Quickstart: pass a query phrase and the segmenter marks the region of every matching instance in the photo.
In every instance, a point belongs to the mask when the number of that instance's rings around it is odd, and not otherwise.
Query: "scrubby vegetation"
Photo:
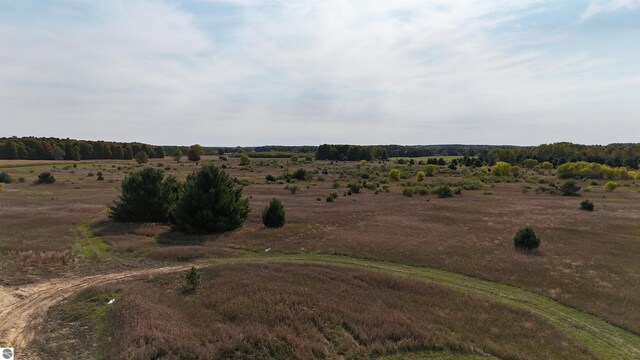
[[[583,200],[580,204],[580,209],[583,210],[590,211],[594,211],[594,206],[593,202],[587,199],[585,200]]]
[[[0,171],[0,183],[6,183],[8,184],[12,182],[13,180],[11,176],[6,172],[2,171]]]
[[[43,172],[38,175],[38,179],[36,180],[36,184],[52,184],[56,182],[56,178],[49,172]]]
[[[634,179],[638,177],[638,171],[630,171],[623,167],[613,167],[606,165],[602,165],[595,163],[590,163],[582,161],[583,162],[571,162],[560,165],[557,169],[557,175],[561,178],[580,178],[603,179]]]
[[[528,226],[522,228],[515,234],[514,239],[514,244],[516,248],[525,250],[529,250],[538,248],[540,244],[540,238],[536,234],[533,228]]]
[[[577,185],[577,184],[574,180],[570,180],[566,182],[561,186],[561,191],[563,196],[579,196],[578,192],[580,191],[581,187]]]
[[[605,191],[608,192],[613,192],[618,186],[619,185],[615,182],[607,182],[604,186]]]

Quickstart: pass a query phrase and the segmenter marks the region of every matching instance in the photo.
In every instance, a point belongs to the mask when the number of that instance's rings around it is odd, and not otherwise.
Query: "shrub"
[[[527,250],[531,249],[538,248],[540,244],[540,239],[535,233],[532,227],[528,226],[522,228],[515,234],[514,239],[514,246],[517,248]]]
[[[403,195],[408,197],[412,197],[413,194],[415,190],[411,187],[405,187],[404,189],[403,187],[402,193]]]
[[[506,176],[510,175],[512,170],[512,166],[508,163],[506,162],[498,161],[491,167],[491,171],[493,175],[498,176]]]
[[[618,186],[619,185],[615,182],[607,182],[604,186],[605,191],[609,192],[613,192]]]
[[[547,161],[546,161],[542,163],[541,166],[542,169],[553,169],[553,164],[551,162]]]
[[[138,164],[148,163],[148,157],[147,153],[143,151],[140,151],[136,154],[135,159]]]
[[[305,169],[301,168],[297,169],[292,175],[295,179],[301,180],[305,180],[311,177],[311,176]]]
[[[99,181],[103,181],[104,179],[104,177],[102,173],[99,173],[97,177],[98,182]]]
[[[293,184],[294,185],[287,185],[283,188],[287,190],[288,190],[293,194],[295,194],[299,188],[297,185]]]
[[[587,199],[585,200],[583,200],[580,204],[580,208],[581,210],[592,211],[594,210],[594,203]]]
[[[242,198],[242,187],[238,186],[227,173],[213,165],[205,165],[198,171],[188,176],[176,204],[171,213],[172,217],[172,224],[175,229],[195,234],[214,233],[233,230],[241,226],[250,212],[248,200]]]
[[[425,177],[425,173],[422,171],[418,171],[416,175],[416,180],[417,182],[421,182],[423,181]]]
[[[425,175],[430,177],[434,176],[435,172],[437,168],[438,167],[432,164],[430,164],[425,166]]]
[[[266,181],[271,182],[275,182],[276,180],[276,178],[272,175],[268,175],[265,177]]]
[[[8,184],[12,182],[13,180],[10,175],[6,172],[2,171],[4,172],[0,172],[0,183],[6,183]]]
[[[263,223],[266,227],[281,227],[286,223],[285,216],[285,212],[284,207],[281,201],[276,198],[273,198],[269,205],[263,209],[262,215],[262,219]]]
[[[528,158],[523,161],[523,165],[525,168],[532,169],[538,165],[539,165],[539,163],[538,161],[534,159]]]
[[[332,199],[337,199],[338,197],[338,193],[336,192],[332,192],[331,194],[330,192],[330,197],[334,198]]]
[[[181,185],[174,177],[169,177],[165,178],[162,170],[154,168],[145,168],[126,177],[123,181],[121,187],[121,195],[114,205],[109,207],[110,211],[109,216],[116,221],[125,222],[168,222],[170,217],[170,213],[177,200]]]
[[[573,180],[569,180],[562,185],[561,190],[563,196],[578,196],[578,191],[579,191],[581,187],[577,185],[577,183]]]
[[[54,176],[49,172],[43,172],[38,175],[38,179],[36,180],[36,184],[51,184],[55,183],[56,180]]]
[[[327,196],[326,198],[326,202],[333,202],[334,200],[335,199],[331,196]]]
[[[240,158],[240,164],[241,166],[245,166],[250,165],[250,161],[251,162],[247,154],[242,154]]]
[[[389,171],[388,175],[390,179],[397,181],[399,181],[400,177],[400,170],[398,169],[393,169]]]
[[[348,186],[350,193],[359,193],[361,188],[361,185],[358,183],[349,183]]]
[[[437,186],[434,191],[434,192],[438,197],[439,198],[446,198],[453,197],[453,191],[450,186],[442,185],[441,186]]]
[[[190,286],[195,292],[196,288],[200,285],[201,274],[199,270],[192,266],[190,270],[187,271],[186,276],[186,281],[188,286]]]
[[[332,184],[332,188],[335,189],[336,189],[340,188],[341,184],[340,186],[340,182],[336,181],[335,180]]]

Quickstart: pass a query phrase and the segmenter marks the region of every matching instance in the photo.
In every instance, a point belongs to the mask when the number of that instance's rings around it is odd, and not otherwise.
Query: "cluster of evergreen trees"
[[[162,147],[139,143],[126,143],[99,141],[93,141],[69,139],[25,137],[14,137],[6,138],[0,138],[0,159],[56,160],[74,160],[105,159],[131,159],[136,156],[139,152],[143,151],[147,154],[149,158],[164,158],[164,152]]]
[[[375,146],[343,145],[336,145],[324,144],[319,146],[316,152],[316,160],[330,160],[351,161],[368,160],[366,161],[377,159],[384,160],[388,158],[387,152],[383,147]]]

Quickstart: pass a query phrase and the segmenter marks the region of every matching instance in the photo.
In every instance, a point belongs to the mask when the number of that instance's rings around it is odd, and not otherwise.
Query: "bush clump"
[[[1,173],[0,171],[0,183],[6,183],[8,184],[12,182],[13,180],[10,175],[6,172],[2,171]]]
[[[535,233],[532,227],[527,226],[522,228],[515,234],[514,239],[514,246],[519,249],[528,250],[538,248],[540,244],[540,239]]]
[[[266,227],[276,228],[284,226],[286,220],[284,207],[281,201],[276,198],[273,198],[269,205],[263,209],[262,215],[262,219],[263,223]]]
[[[194,292],[198,286],[199,286],[201,277],[201,274],[199,270],[192,266],[190,270],[187,271],[186,276],[186,280],[188,287],[189,285]]]
[[[114,205],[109,207],[110,211],[109,216],[116,221],[125,222],[168,222],[170,218],[170,214],[178,198],[181,187],[181,184],[172,176],[165,178],[163,170],[154,168],[145,168],[145,169],[135,172],[125,178],[122,183],[121,188],[121,195]]]
[[[435,195],[436,194],[438,198],[449,198],[454,196],[454,192],[452,188],[448,186],[444,185],[440,186],[437,186],[434,190]]]
[[[38,179],[36,180],[36,184],[52,184],[56,182],[56,180],[54,176],[49,172],[43,172],[38,175]]]
[[[388,176],[391,179],[397,181],[399,181],[400,177],[400,170],[398,169],[393,169],[389,171]]]
[[[607,182],[604,186],[605,191],[609,192],[613,192],[618,186],[619,185],[615,182]]]
[[[590,211],[594,211],[594,206],[593,202],[587,199],[585,200],[583,200],[580,204],[580,208],[581,210]]]
[[[568,180],[570,181],[565,182],[561,187],[562,196],[579,196],[578,192],[581,188],[581,187],[577,185],[576,181],[572,180]]]
[[[242,187],[238,186],[228,174],[214,165],[205,165],[198,171],[188,176],[176,204],[171,213],[172,217],[172,224],[174,229],[194,234],[216,233],[233,230],[241,226],[246,219],[250,211],[248,200],[242,198]]]

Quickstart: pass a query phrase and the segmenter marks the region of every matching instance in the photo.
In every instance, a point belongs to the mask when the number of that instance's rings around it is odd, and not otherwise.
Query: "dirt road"
[[[83,277],[63,278],[41,283],[32,284],[15,289],[0,286],[0,347],[14,347],[17,359],[37,359],[37,355],[27,348],[28,344],[33,340],[37,322],[43,320],[50,307],[79,291],[90,286],[107,284],[140,277],[185,270],[191,267],[191,263],[183,265],[146,269],[139,269],[121,272]]]

